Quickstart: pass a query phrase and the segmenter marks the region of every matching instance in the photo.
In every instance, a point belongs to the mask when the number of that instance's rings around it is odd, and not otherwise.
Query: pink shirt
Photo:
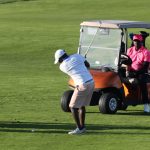
[[[132,70],[136,70],[136,71],[141,69],[142,67],[142,63],[145,61],[150,62],[150,51],[146,49],[146,48],[142,46],[138,51],[135,50],[135,46],[132,47],[127,50],[127,55],[131,58],[132,62],[130,70],[131,69]]]

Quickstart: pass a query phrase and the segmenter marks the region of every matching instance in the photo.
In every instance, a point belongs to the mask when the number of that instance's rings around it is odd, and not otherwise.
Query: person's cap
[[[56,51],[55,54],[55,59],[54,64],[57,64],[59,60],[59,58],[63,56],[63,55],[67,53],[62,49],[60,49]]]
[[[133,37],[133,41],[137,41],[135,40],[142,41],[143,40],[142,36],[139,34],[135,34]]]

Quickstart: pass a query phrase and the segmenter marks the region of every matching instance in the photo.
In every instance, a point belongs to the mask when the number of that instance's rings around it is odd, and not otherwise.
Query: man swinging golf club
[[[75,130],[68,132],[68,134],[81,134],[85,132],[86,132],[85,123],[85,115],[86,109],[85,111],[85,106],[89,105],[90,103],[94,88],[94,81],[90,73],[87,68],[88,66],[89,68],[89,63],[86,61],[84,57],[83,57],[79,54],[67,55],[67,52],[66,54],[65,50],[60,49],[55,52],[55,60],[54,64],[60,63],[59,64],[61,65],[59,67],[61,71],[67,74],[72,78],[74,82],[76,87],[75,86],[74,92],[71,99],[69,106],[77,127]]]

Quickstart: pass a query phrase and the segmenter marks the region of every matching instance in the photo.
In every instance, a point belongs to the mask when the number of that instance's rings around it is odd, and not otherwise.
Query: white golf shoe
[[[77,128],[75,130],[68,132],[68,134],[73,135],[78,134],[82,134],[86,132],[86,129],[84,128],[80,130],[81,129]]]
[[[149,104],[144,104],[144,111],[145,113],[149,113],[150,111],[150,109]]]

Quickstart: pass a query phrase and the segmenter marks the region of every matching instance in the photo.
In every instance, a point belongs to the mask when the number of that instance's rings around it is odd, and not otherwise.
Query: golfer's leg
[[[77,108],[70,108],[72,113],[72,115],[76,124],[76,125],[80,130],[81,128],[79,117],[79,113],[78,110],[80,109]]]
[[[85,107],[81,107],[79,110],[79,117],[81,128],[84,128],[85,126],[85,114],[86,110]]]

